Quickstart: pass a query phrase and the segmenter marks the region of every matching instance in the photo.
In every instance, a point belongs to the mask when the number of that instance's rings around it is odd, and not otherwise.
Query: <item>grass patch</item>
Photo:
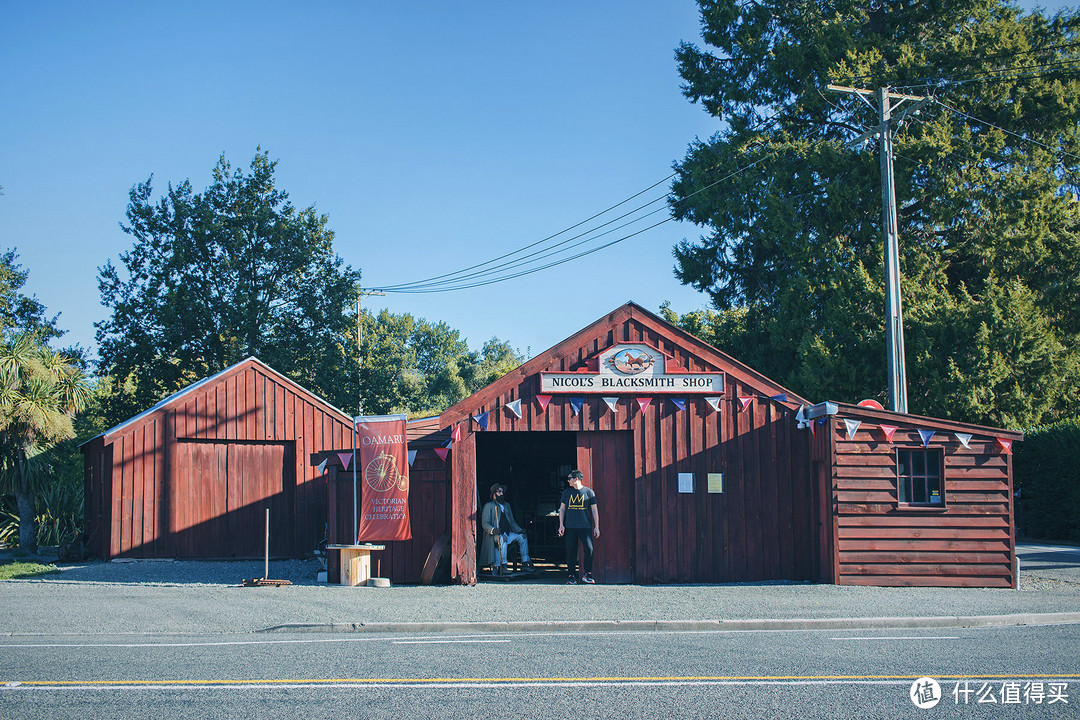
[[[60,571],[55,565],[32,562],[23,562],[17,561],[0,565],[0,580],[22,579],[36,577],[53,573]]]

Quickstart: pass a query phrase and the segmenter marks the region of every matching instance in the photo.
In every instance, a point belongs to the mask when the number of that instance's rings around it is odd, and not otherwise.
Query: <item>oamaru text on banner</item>
[[[357,453],[356,471],[361,489],[357,542],[385,542],[411,539],[409,515],[409,469],[406,439],[406,415],[401,415],[358,417],[354,419]]]

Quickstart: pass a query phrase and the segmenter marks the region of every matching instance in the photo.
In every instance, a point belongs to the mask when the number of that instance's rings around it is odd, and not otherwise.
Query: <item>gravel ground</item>
[[[1020,589],[886,588],[785,583],[643,586],[565,586],[554,581],[537,583],[481,583],[475,586],[350,588],[316,582],[319,566],[315,560],[283,560],[270,562],[269,578],[291,581],[291,587],[242,588],[242,579],[263,577],[263,561],[173,561],[93,562],[63,565],[60,572],[32,579],[0,581],[0,635],[160,633],[197,634],[259,631],[277,626],[417,622],[569,622],[582,620],[653,621],[913,617],[966,617],[980,615],[1080,613],[1080,582],[1074,582],[1072,554],[1059,553],[1046,562],[1023,565]]]

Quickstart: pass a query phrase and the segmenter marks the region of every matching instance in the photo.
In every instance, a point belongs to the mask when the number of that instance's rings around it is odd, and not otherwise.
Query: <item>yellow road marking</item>
[[[379,684],[511,684],[590,683],[756,682],[916,680],[927,675],[939,680],[1007,680],[1011,679],[1080,680],[1080,674],[1002,674],[936,675],[924,673],[916,675],[799,675],[663,676],[532,677],[492,678],[362,678],[290,679],[251,679],[245,680],[201,679],[153,680],[0,680],[0,687],[131,686],[195,685],[213,686],[242,685],[309,685],[314,686],[336,684],[372,685]]]

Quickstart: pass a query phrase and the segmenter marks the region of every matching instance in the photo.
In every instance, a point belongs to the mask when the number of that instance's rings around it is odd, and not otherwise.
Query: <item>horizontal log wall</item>
[[[1011,532],[1011,458],[1001,453],[992,438],[973,438],[968,449],[951,435],[937,434],[928,447],[944,449],[944,509],[905,506],[898,503],[896,449],[923,449],[917,429],[898,429],[889,444],[876,426],[864,424],[849,441],[842,421],[830,421],[834,441],[833,484],[836,525],[838,583],[866,585],[1008,587],[1013,586],[1013,536]]]

